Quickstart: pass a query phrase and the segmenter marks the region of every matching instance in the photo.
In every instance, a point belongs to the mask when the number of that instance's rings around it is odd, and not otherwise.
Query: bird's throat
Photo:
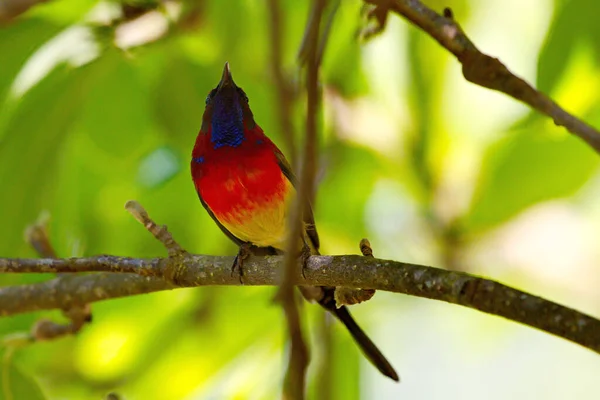
[[[241,121],[237,121],[233,119],[226,119],[222,120],[217,120],[213,121],[211,129],[211,142],[215,149],[226,146],[235,147],[240,146],[245,139],[243,123]]]
[[[211,142],[215,149],[226,146],[235,147],[240,146],[245,139],[244,128],[244,120],[242,107],[237,101],[230,99],[221,99],[214,106],[211,127]]]

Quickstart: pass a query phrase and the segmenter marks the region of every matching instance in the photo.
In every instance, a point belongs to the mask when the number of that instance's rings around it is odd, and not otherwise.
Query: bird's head
[[[201,131],[206,133],[210,132],[211,137],[210,140],[215,149],[225,146],[238,147],[245,139],[245,129],[253,129],[255,125],[254,119],[248,103],[248,98],[244,91],[234,83],[228,63],[225,63],[221,80],[215,89],[210,92],[206,99],[206,104]]]

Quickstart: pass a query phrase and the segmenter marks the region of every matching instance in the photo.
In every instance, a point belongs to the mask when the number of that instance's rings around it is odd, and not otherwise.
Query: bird
[[[207,96],[200,130],[197,135],[192,152],[190,164],[192,179],[200,201],[210,216],[227,237],[240,247],[231,271],[237,269],[241,277],[243,273],[243,260],[251,254],[283,254],[286,248],[289,226],[287,219],[289,205],[296,195],[296,180],[289,163],[282,152],[266,135],[254,119],[246,92],[234,82],[229,65],[225,63],[220,82]],[[382,373],[395,381],[399,381],[398,375],[387,359],[357,324],[345,306],[337,307],[335,299],[335,287],[319,286],[299,286],[301,292],[309,300],[314,300],[344,324],[368,360]],[[314,255],[318,255],[320,244],[311,206],[307,203],[304,219],[303,237],[297,240]]]

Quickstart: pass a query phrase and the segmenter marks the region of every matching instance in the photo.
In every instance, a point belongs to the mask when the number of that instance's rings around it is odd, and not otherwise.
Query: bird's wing
[[[306,207],[304,213],[304,221],[306,225],[306,233],[313,245],[315,250],[319,251],[320,243],[314,219],[314,216],[310,201],[305,201]],[[279,166],[282,172],[292,184],[295,188],[297,185],[297,180],[291,169],[291,167],[289,163],[283,154],[279,151],[275,151]]]

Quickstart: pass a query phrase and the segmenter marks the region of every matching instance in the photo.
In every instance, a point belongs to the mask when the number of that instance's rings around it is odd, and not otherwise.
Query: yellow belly
[[[289,210],[289,204],[292,197],[295,196],[295,190],[292,185],[287,179],[283,179],[281,183],[286,186],[281,191],[281,196],[276,196],[269,201],[248,209],[234,210],[223,218],[219,218],[219,222],[234,235],[243,241],[248,242],[260,247],[273,247],[277,249],[284,250],[288,239],[288,232],[289,228],[287,219]],[[248,206],[248,198],[244,203]]]

